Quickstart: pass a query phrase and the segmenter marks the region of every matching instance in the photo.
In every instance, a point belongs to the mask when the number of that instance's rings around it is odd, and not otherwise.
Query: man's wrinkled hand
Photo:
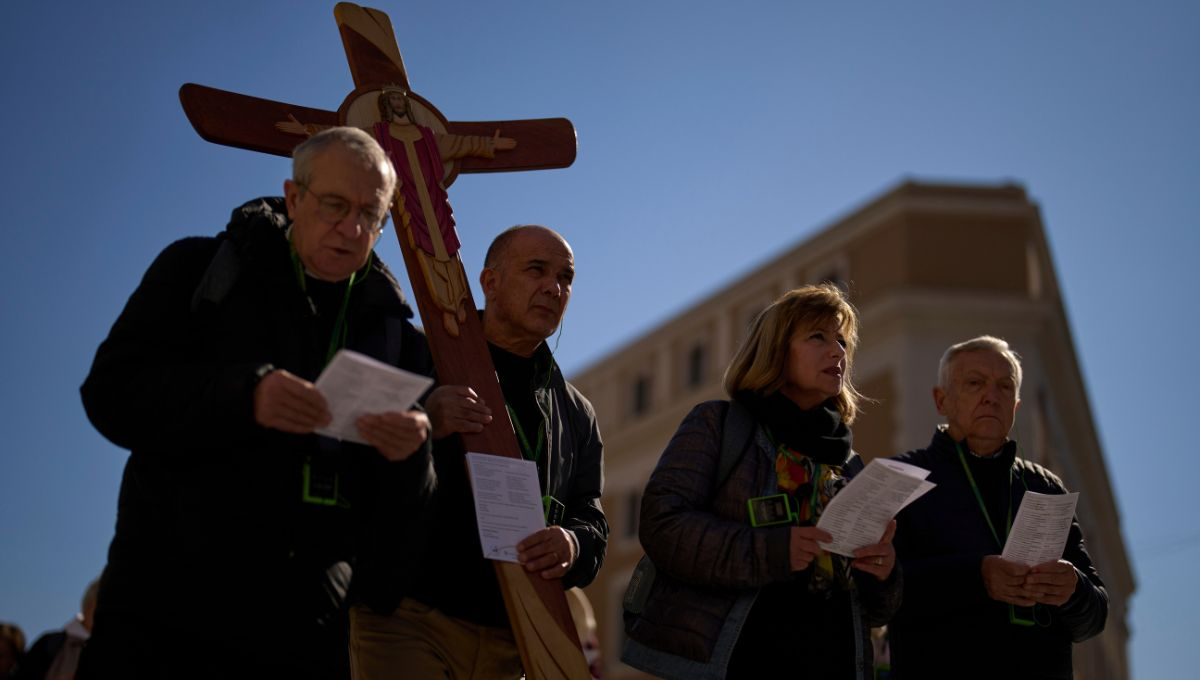
[[[492,421],[491,411],[470,386],[449,385],[436,388],[429,396],[425,403],[433,428],[432,436],[437,440],[455,433],[481,433],[483,428]]]
[[[1025,580],[1025,588],[1033,594],[1033,598],[1039,603],[1055,606],[1064,605],[1074,592],[1077,584],[1077,572],[1072,563],[1061,559],[1033,566]]]
[[[541,572],[541,576],[547,579],[562,578],[570,569],[577,558],[575,543],[568,535],[566,530],[558,526],[552,526],[540,530],[527,537],[517,545],[519,562],[530,572]]]
[[[411,410],[406,412],[392,412],[364,415],[356,420],[356,425],[360,435],[390,461],[401,461],[406,459],[419,449],[426,441],[431,429],[430,420],[425,412],[417,410]]]
[[[281,369],[276,369],[264,376],[255,387],[253,395],[255,421],[261,426],[295,434],[307,434],[330,423],[331,416],[324,398],[313,384]]]
[[[981,565],[981,574],[988,596],[995,600],[1019,606],[1029,607],[1036,603],[1033,592],[1026,588],[1026,577],[1030,571],[1030,567],[1004,560],[999,555],[990,555],[983,558]]]

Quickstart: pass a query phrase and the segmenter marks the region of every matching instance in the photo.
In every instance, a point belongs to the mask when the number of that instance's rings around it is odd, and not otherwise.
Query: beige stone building
[[[1006,338],[1023,357],[1025,376],[1015,432],[1023,454],[1055,470],[1071,489],[1082,492],[1077,510],[1092,554],[1109,590],[1110,613],[1105,634],[1076,647],[1076,677],[1127,679],[1128,606],[1135,587],[1116,505],[1038,209],[1020,185],[966,186],[905,182],[635,340],[617,349],[571,379],[595,405],[606,444],[606,487],[603,502],[612,528],[607,558],[596,582],[586,590],[596,610],[607,679],[642,677],[618,660],[623,635],[620,600],[633,567],[642,554],[636,535],[642,487],[679,422],[698,401],[722,398],[721,376],[754,315],[777,295],[800,284],[831,280],[848,290],[862,317],[862,340],[855,367],[855,381],[865,394],[877,400],[855,426],[855,448],[868,459],[926,445],[938,420],[930,394],[940,353],[952,343],[986,333]]]

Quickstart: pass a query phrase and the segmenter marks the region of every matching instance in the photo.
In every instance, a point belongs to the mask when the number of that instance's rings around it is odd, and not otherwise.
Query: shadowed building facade
[[[618,662],[622,639],[621,598],[632,569],[643,553],[637,539],[637,518],[643,486],[677,425],[696,402],[723,398],[722,373],[756,313],[781,293],[802,284],[831,280],[844,288],[861,313],[862,337],[855,363],[855,385],[875,401],[854,425],[855,448],[867,460],[925,446],[939,421],[931,396],[940,355],[952,343],[987,333],[1006,339],[1021,356],[1025,375],[1013,436],[1020,443],[1020,454],[1055,471],[1072,491],[1081,491],[1077,511],[1090,552],[1108,589],[1111,605],[1105,633],[1074,648],[1076,678],[1128,679],[1128,605],[1135,588],[1118,512],[1038,208],[1019,185],[971,186],[904,182],[573,376],[571,380],[593,402],[605,439],[606,487],[603,502],[612,529],[605,566],[587,592],[595,607],[607,678],[645,677]]]

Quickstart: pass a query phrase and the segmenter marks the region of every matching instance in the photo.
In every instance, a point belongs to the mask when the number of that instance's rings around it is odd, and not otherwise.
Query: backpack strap
[[[714,479],[714,490],[719,489],[728,478],[736,464],[740,459],[755,433],[757,425],[752,416],[741,403],[735,400],[729,400],[723,426],[722,442],[718,460],[717,473]]]
[[[242,270],[242,261],[236,247],[231,240],[223,238],[218,249],[193,293],[191,304],[191,311],[196,312],[204,302],[219,306],[235,284]]]

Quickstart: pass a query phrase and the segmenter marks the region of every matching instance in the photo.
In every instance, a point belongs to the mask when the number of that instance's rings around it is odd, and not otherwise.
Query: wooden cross
[[[494,421],[480,434],[462,436],[468,450],[520,458],[521,454],[506,410],[496,408],[504,401],[458,253],[458,240],[452,224],[447,231],[429,211],[430,191],[443,191],[460,172],[493,172],[567,167],[575,160],[576,142],[573,125],[565,118],[483,122],[450,122],[427,100],[412,92],[389,18],[384,12],[341,2],[334,9],[355,86],[336,112],[262,99],[187,83],[179,90],[183,108],[199,135],[207,141],[287,157],[308,131],[335,125],[350,125],[374,131],[384,145],[402,145],[411,153],[414,144],[433,143],[433,136],[471,137],[515,140],[515,147],[481,156],[468,155],[420,173],[428,186],[407,187],[418,193],[400,192],[392,211],[414,298],[417,302],[441,383],[471,385],[493,409]],[[547,678],[586,678],[590,676],[560,580],[546,580],[510,562],[493,562],[527,675],[532,680]],[[399,124],[383,119],[385,99],[402,107],[406,98],[409,107]],[[396,167],[400,179],[413,183],[414,168]],[[397,153],[390,153],[396,166]]]

